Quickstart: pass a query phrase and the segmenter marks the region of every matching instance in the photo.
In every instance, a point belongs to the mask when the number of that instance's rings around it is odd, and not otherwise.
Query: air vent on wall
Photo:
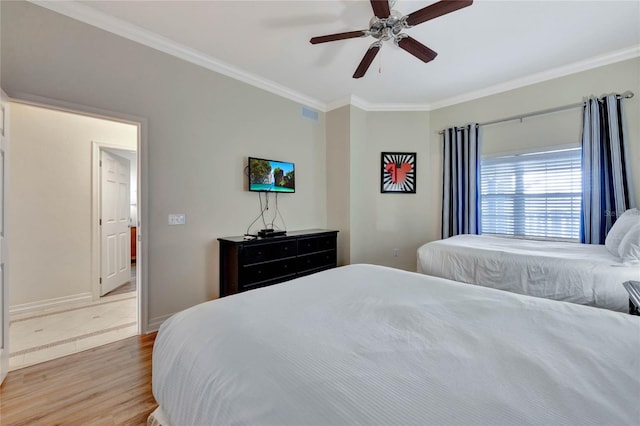
[[[302,116],[307,119],[318,122],[318,112],[311,109],[307,107],[303,106],[302,109]]]

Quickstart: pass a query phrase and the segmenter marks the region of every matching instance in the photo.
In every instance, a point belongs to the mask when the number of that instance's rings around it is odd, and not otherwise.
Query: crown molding
[[[425,104],[379,104],[371,103],[362,98],[355,95],[351,95],[326,104],[327,112],[347,105],[351,105],[368,112],[383,111],[429,111],[429,105]]]
[[[376,105],[370,103],[364,99],[355,95],[351,95],[350,98],[350,103],[351,105],[359,108],[366,111],[372,111],[373,109]]]
[[[395,104],[373,103],[354,95],[331,102],[326,105],[328,111],[350,104],[366,111],[431,111],[508,91],[577,73],[591,69],[635,58],[640,56],[640,45],[636,45],[563,66],[530,75],[453,97],[448,98],[428,104]]]
[[[640,56],[640,45],[636,45],[594,57],[588,59],[552,69],[488,87],[486,88],[445,99],[430,104],[430,110],[434,110],[473,100],[539,83],[577,73],[599,67],[635,58]]]
[[[640,56],[640,45],[636,45],[606,54],[484,88],[479,90],[425,104],[405,104],[373,103],[354,95],[327,102],[311,97],[272,81],[253,74],[159,35],[74,1],[27,0],[34,4],[117,35],[176,57],[285,98],[302,104],[322,112],[327,112],[350,104],[366,111],[430,111],[520,88],[553,79],[622,61],[635,58]]]
[[[74,1],[27,0],[34,4],[117,35],[192,63],[291,100],[324,112],[326,111],[326,104],[317,99],[308,96],[272,81],[251,73],[207,55],[199,51],[180,44],[167,38],[146,30],[122,20],[106,14]]]
[[[404,112],[418,112],[431,111],[432,109],[431,104],[369,104],[370,106],[368,110],[369,111]]]
[[[325,111],[326,112],[328,112],[348,105],[352,105],[352,96],[346,96],[346,97],[335,100],[330,102],[326,104]]]
[[[495,85],[461,95],[444,99],[428,104],[375,104],[355,96],[351,96],[352,104],[366,111],[431,111],[489,96],[554,79],[623,61],[640,57],[640,44],[573,63]],[[327,107],[331,110],[334,103],[330,103]]]

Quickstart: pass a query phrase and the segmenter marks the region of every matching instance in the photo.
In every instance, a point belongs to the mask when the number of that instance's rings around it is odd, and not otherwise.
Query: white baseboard
[[[92,303],[92,294],[89,292],[72,295],[49,299],[10,306],[9,311],[10,314],[21,314],[39,311],[47,309],[68,307]]]
[[[158,331],[163,322],[173,315],[174,314],[169,314],[150,319],[147,328],[146,333],[150,333],[153,332]]]

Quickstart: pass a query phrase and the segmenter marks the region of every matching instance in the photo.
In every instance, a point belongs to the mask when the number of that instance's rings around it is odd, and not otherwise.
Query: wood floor
[[[156,333],[143,336],[137,336],[62,358],[10,372],[0,388],[0,422],[1,426],[16,425],[146,425],[146,418],[157,406],[151,391],[151,376],[152,350]]]

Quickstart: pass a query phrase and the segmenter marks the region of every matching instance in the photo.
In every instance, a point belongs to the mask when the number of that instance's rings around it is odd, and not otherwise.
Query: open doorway
[[[13,102],[12,131],[17,148],[10,160],[14,163],[10,183],[14,196],[9,205],[9,224],[14,233],[24,236],[12,247],[9,296],[10,325],[9,330],[9,369],[13,370],[74,353],[135,335],[140,333],[139,315],[141,295],[139,263],[141,253],[137,250],[139,167],[138,154],[140,127],[134,123],[38,105]],[[123,244],[116,246],[118,250],[112,258],[128,265],[126,281],[101,295],[100,280],[106,274],[100,262],[103,249],[100,243],[101,211],[99,158],[101,150],[127,163],[127,188],[117,187],[116,193],[124,202],[116,207],[118,219],[124,218],[126,229],[126,251],[119,250]],[[121,231],[117,238],[123,243]]]

